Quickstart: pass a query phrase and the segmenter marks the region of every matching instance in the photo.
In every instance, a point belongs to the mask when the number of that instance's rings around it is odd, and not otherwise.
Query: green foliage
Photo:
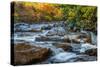
[[[95,6],[86,6],[74,5],[58,4],[43,3],[39,3],[25,2],[14,2],[15,6],[14,7],[15,11],[13,15],[14,17],[14,21],[17,22],[35,22],[39,21],[37,22],[42,21],[67,21],[66,23],[70,24],[73,23],[78,27],[76,28],[82,28],[90,30],[96,30],[97,24],[97,7]]]

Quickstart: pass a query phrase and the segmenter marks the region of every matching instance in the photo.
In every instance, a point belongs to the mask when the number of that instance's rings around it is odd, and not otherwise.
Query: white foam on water
[[[29,42],[33,41],[34,42],[36,37],[38,36],[32,36],[20,37],[16,37],[18,36],[14,37],[14,40],[18,41],[16,40],[21,40]]]
[[[78,56],[74,53],[68,52],[62,52],[52,57],[51,60],[53,62],[64,62],[69,60],[69,59],[77,57]]]
[[[81,45],[80,53],[84,52],[89,49],[97,48],[97,46],[95,45],[91,45],[90,43],[86,43]]]

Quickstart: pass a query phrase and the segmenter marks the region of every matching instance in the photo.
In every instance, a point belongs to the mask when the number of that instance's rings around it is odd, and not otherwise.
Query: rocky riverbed
[[[14,55],[15,59],[14,64],[18,65],[33,64],[43,64],[60,63],[70,62],[89,61],[96,61],[97,59],[97,37],[93,32],[89,31],[71,32],[65,29],[63,25],[64,24],[58,23],[50,23],[34,24],[19,23],[15,23],[17,24],[14,24],[14,34],[11,35],[13,35],[12,38],[14,41]]]

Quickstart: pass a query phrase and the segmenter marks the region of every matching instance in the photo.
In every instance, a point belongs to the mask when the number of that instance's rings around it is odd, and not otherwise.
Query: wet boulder
[[[51,39],[45,36],[39,36],[38,38],[37,36],[35,40],[38,41],[49,41]]]
[[[21,65],[32,64],[37,63],[43,61],[48,58],[51,52],[50,49],[38,47],[37,46],[33,46],[26,44],[22,43],[20,44],[14,45],[14,64],[17,65]]]
[[[87,43],[91,43],[91,37],[86,35],[87,34],[81,34],[75,38],[77,39],[73,41],[80,42],[81,42],[81,38],[83,41],[83,42]]]
[[[76,44],[80,44],[80,40],[78,39],[72,39],[72,42]]]
[[[14,27],[15,31],[26,31],[30,29],[30,25],[26,23],[18,23],[14,24]]]
[[[71,39],[66,36],[65,36],[62,38],[64,42],[71,43]]]
[[[56,36],[39,36],[38,38],[37,36],[35,40],[38,41],[56,41],[65,42],[69,42],[71,41],[67,38],[63,38]]]
[[[93,48],[95,49],[89,49],[85,51],[85,55],[86,54],[90,56],[97,56],[97,48]]]
[[[53,45],[57,47],[57,48],[61,48],[65,51],[72,51],[72,49],[73,49],[71,45],[67,43],[57,43]]]
[[[53,28],[45,35],[50,36],[56,35],[63,36],[65,35],[65,29],[64,31],[63,27],[55,27]]]
[[[43,30],[50,30],[52,27],[53,26],[47,25],[40,28]]]
[[[84,43],[86,44],[81,44],[81,48],[80,46],[81,50],[80,48],[80,53],[85,53],[85,51],[92,49],[97,49],[97,46],[95,45],[93,45],[89,43]]]
[[[42,30],[30,29],[22,30],[18,29],[17,28],[15,32],[42,32]]]

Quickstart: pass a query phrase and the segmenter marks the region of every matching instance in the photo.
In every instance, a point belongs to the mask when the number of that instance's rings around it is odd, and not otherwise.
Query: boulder
[[[44,36],[38,36],[40,37],[36,37],[36,41],[49,41],[50,39],[48,37]]]
[[[16,51],[20,51],[24,50],[31,49],[34,47],[30,45],[27,44],[29,43],[17,43],[19,44],[14,44],[14,50]]]
[[[82,41],[81,40],[81,39],[86,43],[91,43],[91,37],[84,34],[80,34],[82,35],[77,36],[75,41],[78,42]]]
[[[40,37],[36,37],[36,41],[54,41],[67,42],[72,42],[67,38],[55,37],[54,36],[50,37],[52,36],[38,36]]]
[[[72,46],[70,44],[66,43],[59,43],[54,45],[58,48],[61,48],[65,51],[72,51]]]
[[[17,65],[24,65],[37,63],[43,61],[48,58],[51,52],[50,49],[38,47],[37,46],[33,46],[26,44],[23,43],[21,44],[14,45],[14,64]]]
[[[49,25],[45,26],[44,26],[40,29],[45,30],[49,30],[53,27]]]
[[[63,27],[55,27],[51,29],[46,35],[48,36],[52,36],[56,35],[63,36],[65,35],[65,29],[64,31]]]
[[[24,31],[29,30],[30,26],[29,24],[25,23],[17,23],[13,25],[15,26],[14,27],[15,31],[21,31],[19,30]]]
[[[81,47],[80,52],[80,53],[84,53],[88,50],[93,49],[97,49],[97,46],[95,45],[93,45],[89,43],[84,43],[83,45],[82,43],[80,49]]]
[[[42,30],[37,30],[33,29],[25,30],[16,29],[15,32],[42,32]]]
[[[80,39],[72,39],[72,41],[73,43],[80,44]]]
[[[85,55],[86,54],[90,56],[97,56],[97,48],[93,48],[95,49],[89,49],[85,51]]]

